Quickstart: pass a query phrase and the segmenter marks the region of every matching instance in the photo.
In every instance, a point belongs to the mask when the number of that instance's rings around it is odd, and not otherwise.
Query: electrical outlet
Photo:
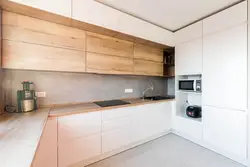
[[[125,89],[124,93],[133,93],[133,89],[131,88],[129,89]]]
[[[46,92],[35,92],[35,95],[38,97],[46,97]]]

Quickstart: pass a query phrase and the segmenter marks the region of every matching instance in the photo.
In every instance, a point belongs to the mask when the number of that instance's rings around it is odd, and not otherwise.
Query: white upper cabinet
[[[204,106],[203,109],[203,137],[204,141],[217,150],[220,150],[220,152],[226,152],[228,157],[233,157],[242,162],[246,159],[246,154],[247,124],[247,114],[244,112],[235,110],[223,109],[218,108],[214,107]]]
[[[201,74],[202,72],[202,22],[198,22],[177,32],[175,36],[176,42],[177,43],[179,43],[175,46],[176,74],[177,75],[184,75],[197,74]]]
[[[178,45],[178,44],[186,42],[191,40],[194,39],[202,37],[202,21],[200,21],[198,22],[193,24],[178,31],[174,34],[175,38],[175,44]]]
[[[176,71],[176,75],[182,75],[201,74],[202,72],[202,38],[198,38],[175,46],[175,61],[176,67],[175,65]]]
[[[216,32],[224,29],[247,21],[247,1],[245,1],[243,2],[238,4],[223,11],[209,17],[203,20],[203,33],[204,35]]]
[[[231,109],[245,110],[247,106],[247,25],[248,24],[244,23],[237,26],[232,27],[219,32],[204,36],[203,45],[204,52],[203,53],[203,104],[205,105],[221,107]]]
[[[9,0],[11,1],[19,3],[24,5],[29,6],[43,10],[60,15],[71,18],[71,0]]]
[[[92,0],[72,0],[72,18],[80,21],[85,22],[103,27],[109,29],[113,30],[137,37],[151,41],[163,44],[170,46],[174,46],[174,33],[149,23],[140,19],[134,17],[125,13],[119,11],[107,6]]]

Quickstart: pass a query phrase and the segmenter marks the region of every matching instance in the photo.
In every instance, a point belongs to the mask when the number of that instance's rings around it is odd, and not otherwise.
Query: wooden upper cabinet
[[[87,35],[87,51],[90,52],[104,54],[115,56],[130,58],[133,58],[133,42],[126,41],[102,35],[91,33],[88,32]]]
[[[162,63],[163,61],[163,51],[162,49],[154,48],[152,47],[139,44],[135,44],[134,47],[134,58],[139,59],[151,61],[158,62]]]
[[[43,70],[62,71],[85,72],[85,52],[86,36],[85,31],[80,30],[49,22],[25,16],[9,12],[4,11],[2,18],[3,47],[2,51],[3,55],[2,61],[3,68],[18,69]]]
[[[133,59],[122,57],[115,56],[111,56],[103,54],[93,53],[87,52],[87,61],[86,59],[87,72],[95,73],[114,74],[132,74],[133,70]]]
[[[59,48],[48,47],[40,45],[30,44],[26,43],[3,40],[3,59],[2,57],[3,63],[2,62],[3,68],[18,69],[42,70],[62,71],[83,72],[85,71],[85,52],[70,50]]]
[[[138,59],[135,59],[134,62],[134,74],[139,75],[146,75],[159,76],[163,76],[163,65],[162,63],[158,63],[150,61],[142,60]]]

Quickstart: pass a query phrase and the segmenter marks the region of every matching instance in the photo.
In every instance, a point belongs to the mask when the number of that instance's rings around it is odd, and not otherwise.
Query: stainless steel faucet
[[[151,80],[150,83],[152,85],[148,88],[144,90],[142,94],[143,94],[142,97],[143,100],[145,97],[145,93],[150,90],[153,91],[154,90],[154,86]]]

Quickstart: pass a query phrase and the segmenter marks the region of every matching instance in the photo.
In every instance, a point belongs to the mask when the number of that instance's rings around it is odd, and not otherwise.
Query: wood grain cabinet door
[[[86,38],[87,38],[87,42],[86,46],[87,52],[89,52],[103,54],[115,56],[129,58],[133,59],[133,46],[134,46],[133,42],[126,41],[115,38],[110,37],[93,33],[88,32]]]
[[[102,54],[94,53],[87,52],[87,72],[95,73],[112,74],[132,74],[133,68],[133,60],[129,58],[114,56],[106,55]]]
[[[135,44],[134,47],[134,58],[139,59],[151,61],[163,63],[163,50],[161,49],[156,48],[144,45],[139,44]]]
[[[159,76],[163,76],[163,64],[161,63],[149,61],[138,59],[134,59],[134,74],[139,75],[146,75]]]

